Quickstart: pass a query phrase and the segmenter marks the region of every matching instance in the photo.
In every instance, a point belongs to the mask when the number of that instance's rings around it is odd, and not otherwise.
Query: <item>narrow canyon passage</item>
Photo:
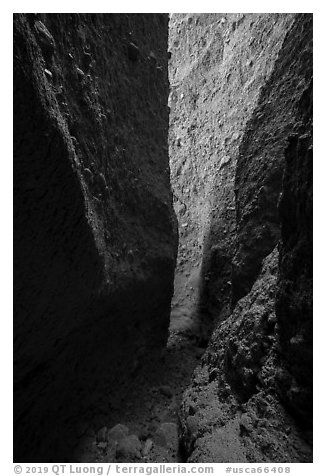
[[[14,14],[14,462],[310,462],[312,458],[312,14],[179,13],[169,14],[41,14]]]
[[[182,332],[171,330],[166,348],[161,349],[158,355],[152,354],[150,359],[146,360],[136,368],[131,379],[124,388],[125,396],[120,399],[118,404],[111,410],[110,417],[98,423],[99,428],[96,439],[94,433],[82,437],[80,442],[75,451],[74,458],[83,462],[115,461],[116,457],[115,448],[110,451],[102,451],[100,442],[103,437],[103,449],[107,450],[105,434],[112,434],[112,438],[131,435],[130,440],[118,452],[118,460],[134,462],[178,462],[186,460],[179,439],[179,410],[182,400],[183,392],[190,383],[193,372],[205,350],[198,340],[191,327],[188,331],[184,324]]]

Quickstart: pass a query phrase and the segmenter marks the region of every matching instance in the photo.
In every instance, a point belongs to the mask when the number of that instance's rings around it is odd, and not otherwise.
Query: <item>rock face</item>
[[[271,252],[280,237],[280,221],[278,211],[278,202],[282,188],[282,179],[285,163],[285,153],[289,136],[300,129],[302,112],[300,106],[302,95],[307,87],[312,76],[312,18],[308,15],[296,17],[284,40],[272,73],[261,90],[258,103],[248,123],[239,151],[237,163],[235,186],[237,223],[236,251],[233,261],[233,301],[235,302],[249,291],[260,270],[262,259]]]
[[[199,310],[208,309],[216,325],[208,348],[185,395],[181,412],[183,448],[190,462],[216,462],[311,461],[312,390],[312,185],[311,100],[312,56],[312,16],[308,14],[184,14],[172,16],[170,48],[172,53],[170,80],[175,89],[171,94],[170,143],[172,181],[175,205],[180,224],[180,241],[176,283],[177,290],[181,275],[196,275],[196,287],[191,297],[195,299]],[[186,301],[189,279],[184,289],[179,288]]]
[[[300,119],[300,126],[297,132],[290,136],[288,147],[285,153],[285,172],[283,182],[283,190],[280,202],[281,236],[279,276],[276,308],[280,330],[281,357],[285,364],[285,371],[278,374],[280,396],[290,412],[308,428],[312,428],[312,383],[313,369],[312,365],[313,355],[313,322],[312,251],[313,247],[312,232],[313,209],[312,204],[313,199],[312,174],[312,79],[301,96],[299,105]]]
[[[177,243],[177,233],[170,188],[167,141],[168,133],[168,93],[167,52],[168,18],[166,14],[38,14],[16,14],[14,20],[14,265],[15,330],[14,403],[14,460],[29,462],[68,461],[77,437],[86,433],[89,421],[103,421],[123,393],[123,382],[140,366],[145,350],[159,348],[166,341]]]
[[[250,128],[250,118],[258,116],[259,104],[263,102],[263,88],[271,76],[285,37],[294,20],[293,14],[174,14],[170,20],[170,35],[169,44],[172,54],[170,62],[170,140],[171,174],[175,209],[178,217],[180,241],[176,282],[176,289],[183,275],[189,273],[186,282],[186,289],[179,292],[186,295],[191,285],[194,289],[190,294],[198,306],[211,310],[213,316],[229,304],[232,291],[232,276],[235,272],[236,264],[242,256],[242,249],[236,229],[240,220],[238,206],[235,199],[235,177],[239,183],[241,173],[237,167],[241,149]],[[237,248],[238,250],[232,273],[232,264]],[[264,256],[274,248],[274,243]],[[263,138],[256,145],[261,147]],[[278,107],[283,113],[283,104]],[[283,174],[279,170],[278,179]],[[272,131],[267,129],[267,136]]]
[[[312,458],[310,434],[302,430],[299,425],[285,409],[279,400],[277,380],[278,373],[284,371],[279,355],[279,327],[275,311],[275,299],[278,281],[278,252],[276,248],[264,261],[262,272],[247,296],[239,300],[232,314],[220,324],[214,332],[209,346],[202,360],[201,366],[196,370],[192,386],[185,392],[182,409],[182,440],[189,462],[309,462]]]

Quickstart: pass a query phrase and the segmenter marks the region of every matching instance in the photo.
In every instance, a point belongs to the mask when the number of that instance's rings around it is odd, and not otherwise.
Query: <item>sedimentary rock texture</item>
[[[85,433],[89,422],[103,421],[114,410],[115,392],[120,396],[124,393],[121,384],[139,365],[146,349],[159,347],[166,340],[177,240],[170,188],[167,142],[168,128],[167,15],[161,14],[71,14],[51,14],[29,15],[19,14],[14,17],[14,264],[15,331],[14,404],[14,461],[67,461],[78,436]]]
[[[262,259],[271,252],[280,237],[280,220],[277,206],[282,187],[282,179],[285,163],[285,152],[289,135],[299,130],[301,126],[301,115],[300,104],[302,95],[308,86],[312,76],[312,15],[297,15],[284,40],[272,73],[260,93],[259,101],[246,128],[238,155],[235,184],[237,224],[236,239],[236,252],[233,260],[232,281],[233,301],[235,302],[249,291],[259,272]]]
[[[249,123],[261,99],[262,89],[272,74],[285,37],[295,18],[290,14],[174,14],[170,20],[170,36],[169,45],[172,55],[169,63],[171,90],[169,102],[171,108],[170,121],[170,140],[171,174],[175,209],[179,219],[180,241],[176,287],[185,298],[190,289],[190,297],[210,309],[214,317],[230,300],[232,288],[231,284],[232,262],[236,249],[236,208],[234,186],[239,149],[248,131]],[[181,285],[185,279],[185,290]]]
[[[279,341],[275,308],[275,297],[277,289],[278,252],[276,248],[265,260],[261,274],[249,294],[238,302],[232,314],[220,324],[212,336],[211,341],[200,366],[196,370],[192,386],[185,392],[182,410],[183,443],[190,462],[310,462],[312,457],[308,433],[303,433],[299,425],[286,411],[280,402],[277,391],[276,371],[279,367],[278,356]]]
[[[224,117],[225,137],[230,149],[225,170],[230,169],[227,176],[220,170],[211,171],[209,180],[220,185],[200,197],[199,202],[205,195],[207,207],[212,207],[207,197],[214,197],[215,210],[204,242],[202,271],[210,284],[202,284],[205,298],[209,298],[214,319],[225,320],[216,326],[206,353],[189,389],[185,394],[181,415],[184,449],[190,461],[242,462],[278,461],[311,462],[312,378],[312,146],[311,130],[312,108],[312,16],[308,14],[292,15],[254,15],[255,21],[245,31],[249,37],[256,20],[261,22],[259,31],[266,32],[266,45],[272,45],[264,78],[252,76],[258,96],[245,96],[246,82],[239,94],[253,108],[230,101],[230,110],[244,120],[238,124],[241,134],[238,142],[234,141],[232,127],[238,119],[231,121]],[[237,99],[234,83],[225,81],[223,87]],[[241,44],[249,55],[251,42],[245,35]],[[232,300],[231,313],[225,307],[221,314],[221,298],[227,304]],[[229,204],[236,208],[229,216],[223,212]],[[221,137],[221,130],[216,125],[211,137]],[[198,129],[204,134],[204,120]],[[277,30],[275,19],[282,22]],[[207,229],[205,220],[200,230]],[[242,61],[235,62],[241,70]],[[224,104],[222,90],[220,105]],[[226,283],[230,290],[225,295]],[[219,114],[217,105],[215,115]]]

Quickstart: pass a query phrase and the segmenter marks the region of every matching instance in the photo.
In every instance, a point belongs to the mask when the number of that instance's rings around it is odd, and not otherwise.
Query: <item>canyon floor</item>
[[[199,365],[200,359],[206,349],[210,325],[208,316],[197,310],[195,285],[198,278],[199,270],[196,266],[190,271],[189,263],[182,263],[176,277],[174,298],[172,304],[169,337],[166,347],[151,359],[144,359],[143,363],[135,362],[133,380],[126,383],[124,394],[111,416],[110,421],[104,422],[107,426],[88,428],[75,451],[74,459],[83,462],[180,462],[184,460],[183,450],[179,442],[179,419],[178,415],[183,393],[191,381],[194,369]]]
[[[169,336],[166,347],[150,359],[134,363],[133,379],[127,382],[121,394],[125,396],[111,410],[110,419],[96,422],[86,430],[76,449],[73,460],[78,462],[165,463],[189,462],[189,449],[183,446],[185,441],[180,422],[180,407],[186,403],[188,417],[187,426],[192,418],[195,426],[191,429],[196,435],[197,429],[195,417],[199,410],[201,424],[195,449],[206,438],[215,427],[216,414],[220,415],[218,421],[226,421],[220,440],[212,436],[211,444],[203,443],[208,452],[206,456],[196,460],[196,450],[190,462],[243,462],[250,461],[251,457],[253,462],[269,460],[283,462],[299,458],[307,462],[311,459],[312,432],[303,432],[289,416],[285,414],[273,400],[272,396],[257,395],[257,405],[261,407],[263,415],[259,418],[249,405],[236,404],[236,419],[230,417],[230,410],[235,405],[230,403],[230,408],[216,405],[216,391],[210,388],[216,378],[214,369],[207,372],[207,356],[210,352],[207,346],[214,324],[205,311],[198,309],[196,287],[199,271],[198,267],[180,258],[176,276],[174,297],[172,303]],[[269,283],[262,279],[255,288],[260,297],[269,292]],[[245,454],[239,446],[239,439],[244,437],[251,439],[249,453]],[[273,439],[281,441],[278,448],[268,444],[269,439]],[[265,447],[266,459],[261,452],[261,446]],[[242,304],[246,306],[246,297]],[[192,385],[192,394],[188,394]],[[255,314],[255,306],[251,310]]]

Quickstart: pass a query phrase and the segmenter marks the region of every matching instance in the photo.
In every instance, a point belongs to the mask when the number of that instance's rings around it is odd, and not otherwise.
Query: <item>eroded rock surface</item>
[[[174,197],[174,205],[178,217],[180,239],[177,270],[175,282],[176,290],[174,302],[176,314],[188,314],[190,318],[196,318],[196,311],[200,312],[202,307],[212,311],[212,316],[229,304],[232,291],[232,261],[236,252],[237,224],[235,193],[234,186],[240,149],[248,131],[251,118],[255,116],[264,86],[272,74],[285,37],[294,22],[293,14],[173,14],[170,20],[170,33],[169,46],[172,54],[169,64],[171,90],[169,100],[170,112],[170,136],[171,178]],[[263,141],[257,141],[256,146],[263,148]],[[255,173],[248,167],[247,174]],[[288,106],[279,105],[282,111]],[[273,115],[273,105],[269,109]],[[258,118],[256,125],[261,126]],[[265,255],[273,249],[275,243]]]
[[[303,462],[311,461],[311,434],[303,432],[297,422],[289,415],[280,402],[277,389],[276,370],[282,368],[279,358],[279,332],[275,309],[275,297],[277,288],[278,252],[276,248],[265,260],[261,274],[249,294],[238,302],[232,314],[220,324],[214,332],[209,346],[202,360],[201,366],[196,369],[192,385],[185,393],[182,410],[183,443],[190,462]]]
[[[168,85],[167,60],[168,16],[164,14],[71,14],[16,14],[14,20],[14,118],[15,138],[14,153],[15,321],[15,341],[14,398],[15,426],[14,461],[65,461],[70,459],[77,438],[87,434],[88,424],[105,421],[114,410],[126,390],[123,386],[142,364],[146,351],[153,348],[153,355],[166,342],[177,240],[170,185],[167,141],[168,131]]]
[[[190,319],[203,320],[198,314],[208,310],[216,326],[208,347],[184,397],[181,413],[183,446],[189,462],[247,462],[279,461],[306,462],[312,460],[311,439],[312,417],[312,237],[312,155],[311,132],[312,16],[308,14],[181,14],[172,16],[172,33],[170,42],[172,66],[170,76],[175,82],[171,95],[170,140],[172,181],[176,213],[179,217],[180,242],[173,313],[182,321],[186,309],[196,308]]]
[[[300,106],[302,95],[307,88],[312,75],[312,17],[308,15],[296,17],[283,42],[272,73],[261,90],[258,103],[248,123],[239,151],[237,163],[235,186],[237,223],[236,240],[236,252],[233,259],[232,280],[233,303],[249,292],[260,270],[262,260],[274,247],[280,238],[280,220],[278,210],[278,203],[282,189],[282,179],[286,161],[285,156],[289,135],[297,133],[301,127],[302,112]]]

